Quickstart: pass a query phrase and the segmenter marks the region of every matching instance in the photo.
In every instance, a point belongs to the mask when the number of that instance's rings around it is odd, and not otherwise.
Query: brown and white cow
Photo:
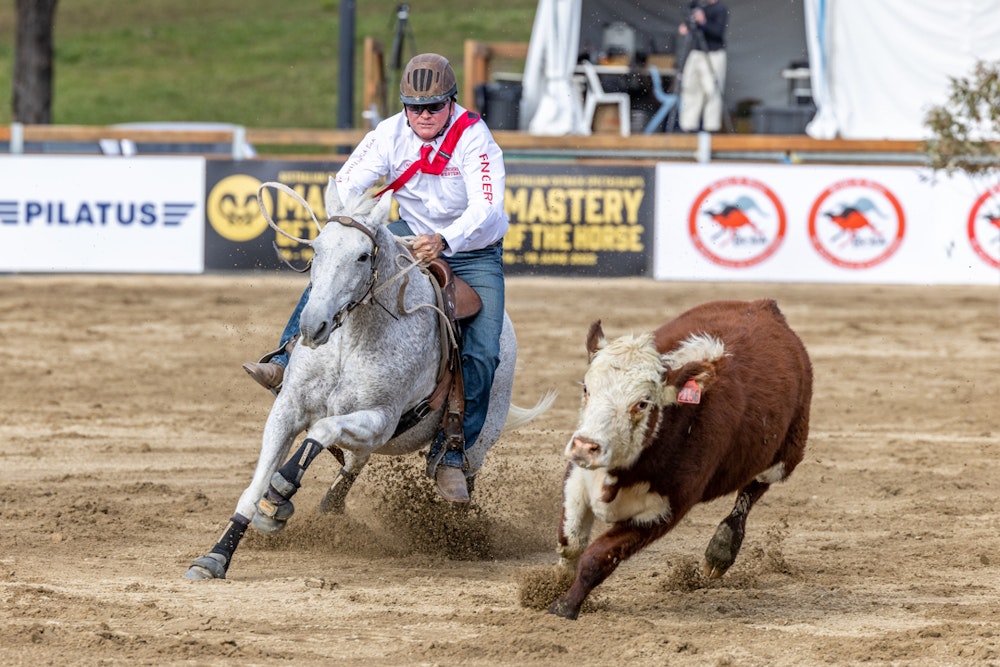
[[[720,523],[706,550],[704,570],[709,577],[721,577],[734,562],[743,540],[747,513],[773,482],[784,481],[802,459],[807,438],[812,387],[812,371],[808,354],[773,300],[709,302],[689,310],[650,334],[631,335],[607,342],[599,321],[592,323],[586,344],[591,360],[586,374],[578,426],[565,450],[569,463],[564,486],[564,503],[557,548],[562,566],[578,568],[571,588],[548,609],[550,613],[575,620],[587,595],[613,572],[620,563],[668,532],[695,505],[738,490],[734,510]],[[595,517],[611,525],[608,531],[588,544]]]

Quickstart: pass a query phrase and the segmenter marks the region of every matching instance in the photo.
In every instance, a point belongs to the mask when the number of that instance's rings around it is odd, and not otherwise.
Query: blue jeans
[[[289,360],[289,353],[285,349],[286,344],[300,332],[300,320],[301,314],[309,298],[311,290],[311,283],[305,289],[291,315],[280,338],[279,347],[281,351],[270,359],[270,362],[286,367]]]
[[[462,366],[465,394],[465,413],[463,427],[466,448],[471,447],[479,436],[486,418],[494,375],[499,363],[500,340],[505,313],[505,289],[502,242],[498,242],[486,248],[456,253],[450,257],[443,257],[455,274],[467,282],[479,295],[483,305],[479,313],[461,322],[461,342]],[[282,335],[280,344],[282,348],[293,337],[299,333],[301,312],[308,300],[311,287],[307,287],[292,314]],[[396,221],[387,226],[396,236],[409,236],[413,233],[404,221]],[[447,452],[444,461],[445,465],[462,466],[461,455],[457,452]],[[288,353],[283,351],[270,360],[284,367],[288,361]]]

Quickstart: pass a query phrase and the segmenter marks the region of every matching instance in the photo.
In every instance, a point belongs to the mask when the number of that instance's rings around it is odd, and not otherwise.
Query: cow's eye
[[[588,397],[588,390],[586,385],[585,384],[581,384],[582,391],[582,395],[583,399],[587,399]]]
[[[633,413],[639,413],[646,412],[650,406],[650,402],[647,400],[639,400],[633,407]]]

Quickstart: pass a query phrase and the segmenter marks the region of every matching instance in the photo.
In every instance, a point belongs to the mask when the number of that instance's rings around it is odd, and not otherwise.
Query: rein
[[[364,295],[358,300],[352,301],[334,315],[332,325],[334,330],[340,327],[348,314],[368,299],[378,304],[376,297],[394,282],[405,277],[411,270],[422,266],[415,258],[397,255],[397,266],[402,261],[404,265],[394,274],[379,285],[376,261],[380,248],[376,236],[367,226],[348,216],[332,216],[321,225],[309,203],[297,192],[285,184],[277,182],[265,182],[259,186],[257,196],[259,208],[266,221],[274,230],[290,239],[312,247],[312,241],[294,236],[286,232],[277,225],[264,205],[262,194],[265,188],[270,187],[280,190],[304,207],[320,232],[331,221],[359,230],[373,242],[373,251],[371,259],[371,274]],[[408,315],[423,307],[430,308],[438,312],[443,319],[447,320],[442,308],[429,304],[418,304],[413,310],[407,311],[403,303],[404,282],[403,289],[400,293],[397,306],[402,314]],[[395,237],[396,243],[407,248],[412,244],[412,237]],[[303,270],[298,272],[305,272],[311,268],[311,259]],[[428,276],[433,285],[433,279]]]

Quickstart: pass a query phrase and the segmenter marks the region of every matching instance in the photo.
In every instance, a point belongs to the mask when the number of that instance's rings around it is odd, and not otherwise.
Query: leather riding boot
[[[270,391],[275,392],[280,388],[283,380],[284,368],[278,364],[267,362],[262,363],[256,362],[248,362],[243,364],[243,369],[259,384]]]
[[[457,467],[445,465],[443,463],[437,466],[435,477],[438,494],[445,500],[456,503],[466,503],[470,502],[470,497],[465,476],[461,469]]]

